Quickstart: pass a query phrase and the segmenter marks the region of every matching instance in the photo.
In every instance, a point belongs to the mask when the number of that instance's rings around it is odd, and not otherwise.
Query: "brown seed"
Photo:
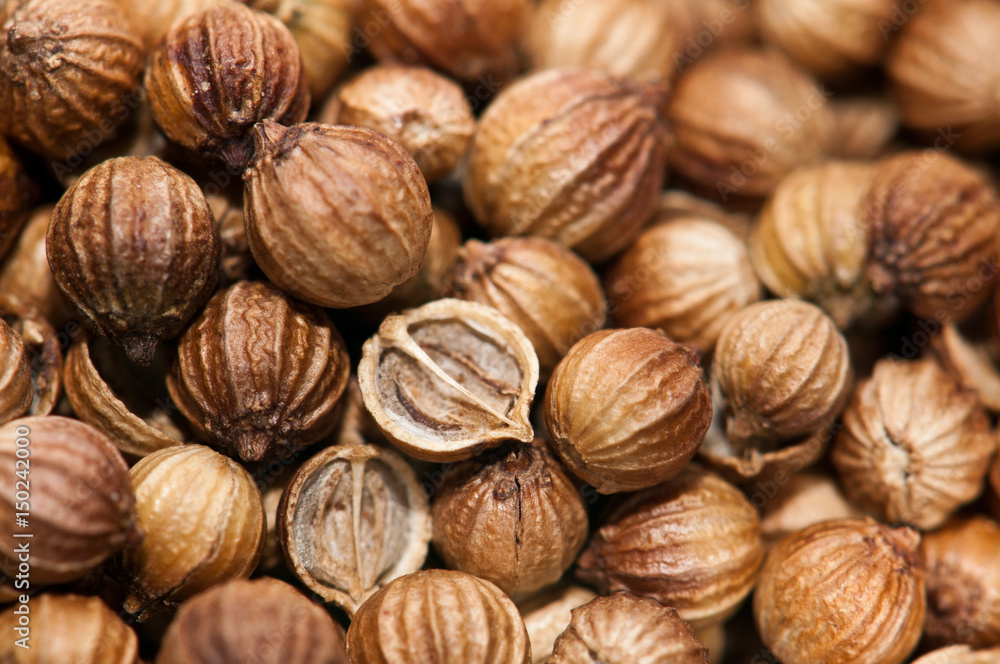
[[[989,283],[997,271],[996,237],[1000,231],[1000,205],[994,187],[985,176],[954,157],[935,151],[903,152],[879,162],[867,196],[863,202],[863,211],[870,234],[872,257],[869,274],[877,294],[894,293],[915,316],[944,322],[950,320],[960,321],[969,316],[990,294]]]
[[[0,318],[0,425],[25,414],[31,406],[34,394],[31,371],[24,343],[20,335]]]
[[[925,530],[940,526],[954,510],[981,494],[989,462],[997,446],[986,416],[973,393],[963,389],[930,359],[908,362],[883,359],[876,364],[872,377],[860,383],[843,415],[844,427],[838,434],[831,458],[838,471],[846,494],[852,501],[888,522],[910,524]]]
[[[996,609],[1000,598],[1000,568],[996,563],[996,553],[1000,548],[1000,525],[985,516],[975,516],[968,519],[949,522],[944,528],[925,535],[921,543],[920,554],[927,576],[928,609],[925,630],[925,641],[934,648],[959,642],[977,648],[1000,645],[1000,612]]]
[[[31,377],[32,396],[27,413],[31,415],[48,415],[56,409],[61,393],[61,377],[63,369],[63,358],[61,350],[64,335],[71,336],[79,332],[79,327],[73,322],[68,323],[59,334],[42,315],[38,308],[12,294],[5,293],[0,288],[0,318],[15,332],[20,336],[24,346]]]
[[[794,473],[819,460],[833,439],[836,419],[850,395],[853,372],[846,342],[833,321],[816,306],[800,300],[770,300],[750,305],[733,315],[726,323],[715,349],[712,370],[717,418],[700,449],[700,456],[727,479],[739,483],[780,473]]]
[[[116,0],[21,0],[6,3],[0,14],[0,28],[4,37],[0,42],[0,116],[5,118],[3,132],[28,148],[50,159],[71,161],[112,136],[130,114],[128,103],[139,86],[146,55],[140,39]]]
[[[46,254],[45,240],[54,205],[47,204],[34,210],[12,247],[9,256],[0,266],[0,292],[10,293],[22,300],[37,307],[44,318],[59,329],[65,329],[71,318],[71,314],[53,278]]]
[[[1000,145],[1000,113],[994,95],[995,82],[1000,74],[1000,65],[992,56],[995,50],[995,37],[1000,27],[1000,7],[990,0],[963,0],[959,2],[933,2],[911,15],[895,34],[897,38],[886,62],[886,67],[904,124],[922,133],[928,142],[945,149],[954,148],[964,152],[991,153]]]
[[[725,323],[736,312],[761,298],[762,290],[751,264],[745,244],[722,225],[702,216],[679,214],[655,224],[643,231],[636,239],[612,264],[604,279],[614,318],[621,326],[658,328],[672,340],[693,346],[703,353],[711,353]]]
[[[372,303],[388,295],[393,287],[406,281],[420,269],[430,239],[432,210],[427,186],[415,162],[404,149],[381,134],[365,128],[308,123],[288,128],[266,121],[254,129],[256,152],[252,164],[244,175],[247,238],[256,261],[267,276],[282,289],[303,300],[328,307],[343,308]]]
[[[688,348],[673,342],[660,332],[643,328],[595,332],[577,343],[556,368],[546,390],[544,408],[545,422],[554,450],[573,473],[603,493],[638,490],[666,481],[679,473],[695,454],[711,422],[712,408],[708,385],[696,354]]]
[[[12,606],[0,614],[0,629],[12,636],[0,643],[0,660],[12,664],[46,664],[60,662],[79,664],[139,664],[139,645],[136,633],[98,598],[72,594],[62,595],[45,593],[33,596],[29,603]],[[16,630],[25,624],[19,621],[22,615],[28,615],[28,637],[21,644]],[[19,609],[27,608],[27,613],[16,614]]]
[[[226,453],[247,461],[256,461],[310,445],[331,433],[337,421],[337,403],[347,383],[349,359],[340,335],[321,309],[298,302],[267,282],[239,282],[215,295],[180,339],[176,363],[166,382],[174,403],[202,437]]]
[[[458,571],[429,569],[396,579],[367,600],[355,615],[346,635],[352,664],[416,664],[420,662],[432,662],[472,664],[527,664],[531,662],[530,647],[525,627],[513,602],[492,583]]]
[[[216,281],[220,248],[214,221],[203,195],[193,179],[156,157],[111,159],[88,171],[61,199],[53,213],[46,240],[47,256],[57,285],[70,305],[98,332],[124,347],[132,361],[144,365],[150,362],[158,342],[175,336],[209,297]]]
[[[253,662],[257,664],[348,664],[342,631],[322,608],[316,605],[290,585],[276,579],[264,577],[253,581],[238,579],[215,586],[184,603],[169,625],[155,664],[205,664],[225,662]]]
[[[725,50],[700,58],[679,79],[668,106],[668,118],[678,141],[670,156],[671,164],[685,177],[697,184],[708,196],[726,201],[764,198],[786,174],[797,168],[824,160],[828,154],[825,145],[833,126],[825,91],[780,53],[747,48]]]
[[[558,240],[592,263],[606,259],[625,247],[653,213],[664,174],[669,139],[657,110],[665,90],[661,85],[615,78],[601,72],[558,68],[531,74],[504,88],[482,116],[470,146],[466,176],[463,183],[466,203],[491,235],[537,235]]]
[[[529,44],[532,63],[535,68],[576,67],[602,70],[616,76],[644,76],[671,79],[684,61],[683,53],[688,39],[695,36],[697,21],[701,16],[700,2],[688,0],[668,0],[664,2],[646,2],[642,0],[546,0],[541,3],[532,20]]]
[[[366,599],[395,578],[417,571],[424,562],[431,536],[431,517],[426,495],[413,470],[401,456],[387,448],[364,444],[356,441],[327,448],[306,462],[295,474],[283,495],[278,511],[278,538],[290,568],[310,590],[353,615]]]
[[[531,441],[534,434],[528,418],[538,376],[538,362],[530,342],[518,326],[490,306],[451,299],[442,299],[385,319],[376,335],[366,342],[357,374],[365,406],[387,438],[407,454],[428,461],[458,461],[508,440]]]
[[[831,429],[849,394],[853,374],[846,342],[830,318],[814,305],[797,300],[787,299],[761,302],[748,306],[729,319],[719,338],[714,357],[712,376],[724,403],[727,437],[733,446],[733,456],[752,456],[754,449],[768,453],[780,441],[811,434],[821,429]]]
[[[538,357],[541,371],[547,375],[552,371],[571,346],[588,334],[604,326],[606,303],[600,283],[588,264],[559,242],[544,238],[530,237],[526,238],[504,238],[485,243],[471,239],[462,247],[445,289],[449,296],[490,305],[518,324],[531,341]]]
[[[300,52],[312,99],[318,101],[326,96],[335,81],[349,64],[355,52],[351,0],[240,0],[247,5],[275,16],[281,20],[292,34]]]
[[[891,295],[880,297],[876,295],[866,272],[871,249],[862,208],[874,171],[869,163],[830,161],[823,164],[797,170],[782,179],[763,207],[750,236],[750,256],[757,273],[769,290],[784,298],[797,297],[815,302],[844,330],[858,320],[867,322],[886,317],[894,309],[895,301]]]
[[[382,133],[400,145],[412,155],[428,183],[437,180],[452,172],[464,153],[475,126],[472,110],[460,86],[451,80],[424,67],[384,64],[368,68],[346,84],[328,101],[320,115],[321,122],[362,126]]]
[[[162,449],[141,459],[130,471],[135,493],[139,524],[147,535],[141,545],[123,556],[119,566],[121,579],[129,590],[123,608],[141,621],[162,610],[174,609],[190,597],[212,586],[234,578],[246,578],[253,572],[261,556],[265,526],[261,495],[249,473],[236,462],[204,446],[191,444]]]
[[[355,24],[369,30],[366,26],[376,26],[371,34],[365,33],[365,43],[378,60],[430,66],[464,82],[479,84],[487,95],[520,70],[522,57],[521,39],[529,23],[534,4],[528,0],[513,0],[497,3],[468,0],[453,1],[439,0],[362,0]]]
[[[0,540],[0,554],[5,562],[2,571],[12,579],[17,572],[19,533],[30,533],[30,582],[31,588],[78,579],[127,546],[135,546],[142,538],[144,530],[137,522],[136,502],[125,461],[111,442],[96,429],[79,421],[57,416],[38,416],[14,420],[0,427],[0,519],[5,527]],[[18,512],[29,512],[26,526],[14,520]],[[18,450],[29,450],[27,457]]]
[[[566,631],[556,640],[552,656],[546,660],[546,664],[588,664],[595,661],[607,664],[708,664],[708,650],[696,636],[692,627],[680,618],[676,610],[664,606],[653,600],[624,592],[617,592],[609,596],[597,598],[573,610],[570,624]]]
[[[917,554],[920,535],[909,528],[891,528],[869,519],[822,522],[787,537],[770,552],[761,571],[753,601],[756,622],[766,647],[785,664],[837,664],[848,661],[859,664],[902,664],[920,639],[925,612],[924,577]]]
[[[754,5],[761,33],[766,41],[779,47],[792,58],[817,75],[826,78],[843,79],[856,74],[862,67],[879,65],[889,44],[885,26],[893,26],[894,13],[899,11],[892,0],[762,0]]]
[[[433,501],[433,543],[448,567],[469,573],[492,582],[515,600],[556,582],[573,563],[586,540],[588,524],[585,501],[568,475],[540,439],[529,445],[515,443],[489,451],[445,470]]]
[[[611,511],[578,561],[577,575],[583,581],[594,584],[602,594],[622,590],[649,597],[676,609],[680,617],[697,628],[721,622],[734,613],[753,588],[763,556],[758,513],[740,491],[714,474],[692,464],[670,481],[628,496]]]
[[[310,102],[308,83],[297,46],[290,32],[278,19],[235,2],[228,2],[193,14],[173,25],[151,54],[145,82],[156,122],[170,139],[208,158],[221,161],[234,173],[243,172],[253,154],[252,127],[259,122],[268,118],[286,125],[304,121]]]
[[[562,583],[554,587],[537,593],[530,598],[518,604],[518,608],[525,623],[531,646],[532,664],[542,664],[552,653],[555,640],[566,630],[572,619],[571,610],[583,605],[597,597],[593,590],[580,585]]]
[[[82,331],[67,352],[63,376],[66,395],[77,417],[93,426],[109,437],[122,453],[134,458],[144,456],[159,449],[182,444],[188,432],[182,417],[167,407],[169,403],[165,380],[170,365],[165,353],[156,353],[148,369],[132,365],[121,352],[105,340],[91,337]]]

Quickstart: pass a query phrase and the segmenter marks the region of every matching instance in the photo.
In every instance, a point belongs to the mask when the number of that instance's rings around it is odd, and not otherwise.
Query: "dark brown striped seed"
[[[221,247],[212,214],[199,187],[190,177],[156,157],[122,157],[108,160],[86,172],[75,185],[66,192],[55,209],[46,238],[47,255],[56,284],[69,304],[98,332],[124,347],[130,358],[138,364],[149,364],[158,342],[175,336],[209,296],[216,282]]]
[[[303,121],[310,103],[308,82],[294,38],[277,18],[233,2],[198,12],[175,24],[153,52],[145,81],[154,115],[159,126],[170,139],[208,158],[222,161],[234,172],[242,172],[253,153],[252,127],[267,118],[287,124]]]
[[[239,282],[215,295],[180,339],[176,363],[168,379],[169,393],[183,415],[190,421],[199,436],[226,453],[251,462],[283,452],[291,452],[321,439],[330,433],[337,422],[337,403],[347,384],[349,361],[341,336],[321,309],[298,302],[267,282]]]

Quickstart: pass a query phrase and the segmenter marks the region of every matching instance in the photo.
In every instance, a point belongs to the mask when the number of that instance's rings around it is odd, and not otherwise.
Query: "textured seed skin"
[[[426,254],[432,226],[432,210],[427,185],[412,157],[401,147],[375,131],[360,127],[307,123],[287,128],[273,122],[264,122],[253,129],[256,149],[253,163],[244,175],[246,235],[254,258],[271,281],[297,298],[327,307],[344,308],[376,302],[418,272]]]
[[[995,38],[1000,26],[1000,7],[990,0],[964,0],[960,2],[930,2],[907,20],[888,55],[885,65],[904,125],[920,133],[927,144],[946,139],[948,147],[965,153],[986,154],[994,152],[1000,144],[1000,112],[995,104],[994,83],[1000,75],[1000,66],[991,56],[995,49]]]
[[[852,382],[853,374],[846,341],[831,319],[817,306],[799,300],[788,299],[761,302],[748,306],[729,319],[720,336],[714,357],[713,378],[727,404],[727,436],[736,443],[758,440],[777,440],[810,434],[822,427],[830,428],[846,402]]]
[[[657,111],[664,92],[660,86],[615,78],[601,72],[572,69],[552,69],[527,75],[504,89],[483,113],[470,145],[464,191],[467,205],[492,236],[535,235],[559,240],[591,263],[605,260],[624,248],[653,214],[664,175],[670,139]]]
[[[591,589],[582,585],[570,583],[560,583],[554,587],[535,594],[530,598],[519,603],[518,607],[527,629],[532,648],[532,664],[543,664],[552,653],[555,640],[565,631],[571,620],[571,611],[597,597],[596,593]]]
[[[356,23],[361,26],[374,25],[379,26],[370,37],[370,51],[380,61],[393,61],[430,66],[466,83],[477,83],[491,91],[512,77],[521,67],[521,42],[533,9],[533,3],[528,0],[511,0],[501,3],[489,3],[476,0],[361,0],[361,11]]]
[[[0,318],[0,424],[24,415],[31,405],[34,394],[31,380],[32,376],[24,343],[20,335]]]
[[[6,119],[2,130],[14,140],[50,159],[61,160],[89,153],[96,145],[113,136],[118,128],[131,114],[145,61],[145,52],[138,34],[116,0],[15,0],[6,3],[0,15],[0,115]]]
[[[862,214],[862,205],[875,170],[870,163],[830,161],[818,166],[799,169],[783,179],[766,202],[752,231],[749,242],[750,256],[757,273],[768,289],[782,297],[796,297],[815,302],[843,329],[888,305],[878,301],[866,273],[870,253],[869,236]]]
[[[253,154],[252,127],[267,118],[286,125],[304,121],[310,102],[308,83],[298,49],[290,32],[278,19],[235,2],[231,2],[198,12],[175,24],[152,53],[145,80],[151,106],[158,125],[170,139],[208,158],[221,161],[235,173],[242,173]]]
[[[681,471],[697,451],[711,423],[712,407],[708,384],[695,352],[670,340],[661,332],[644,328],[597,331],[576,343],[557,367],[547,387],[544,403],[545,424],[555,451],[572,472],[602,493],[639,490],[666,481]]]
[[[939,527],[960,506],[973,500],[981,493],[990,458],[996,452],[997,442],[986,415],[973,392],[962,388],[931,359],[907,362],[886,359],[876,363],[872,376],[859,385],[843,415],[844,426],[838,434],[831,457],[847,496],[868,512],[890,523],[902,523],[929,530]]]
[[[708,664],[708,650],[695,634],[691,626],[681,619],[675,609],[665,607],[654,600],[624,592],[617,592],[609,596],[597,598],[573,610],[570,624],[566,631],[556,640],[552,656],[545,660],[545,664],[584,664],[590,662],[600,662],[604,664]]]
[[[584,500],[566,471],[541,441],[537,440],[529,445],[516,443],[482,454],[447,470],[433,502],[434,545],[450,568],[461,570],[492,582],[512,598],[519,599],[556,582],[573,563],[586,540],[588,520]]]
[[[261,558],[266,525],[261,494],[249,472],[238,463],[202,445],[190,444],[160,450],[141,459],[129,472],[135,491],[138,522],[147,535],[142,544],[123,555],[117,569],[128,593],[122,608],[141,621],[161,611],[175,609],[187,599],[214,585],[236,578],[249,578]]]
[[[11,293],[0,290],[0,317],[20,338],[26,354],[30,376],[29,384],[32,394],[27,414],[32,415],[48,415],[55,410],[59,402],[62,388],[63,356],[61,348],[64,339],[48,321],[37,307]]]
[[[16,442],[27,439],[30,452],[30,530],[33,534],[30,550],[30,584],[39,586],[70,581],[79,578],[124,548],[138,544],[144,534],[137,521],[136,502],[126,463],[110,440],[87,424],[61,416],[34,416],[14,420],[0,427],[0,489],[0,517],[5,527],[0,543],[0,554],[8,561],[15,561],[13,569],[6,563],[2,571],[11,578],[16,574],[17,546],[22,540],[13,536],[16,532],[29,532],[15,523],[15,512],[24,512],[14,498],[21,478],[16,473],[17,450],[26,447]]]
[[[429,569],[399,578],[384,587],[361,606],[348,630],[348,647],[351,664],[416,664],[422,662],[434,662],[442,664],[531,664],[531,653],[525,626],[513,602],[492,583],[458,571]]]
[[[902,664],[920,639],[926,610],[924,574],[917,555],[921,535],[909,528],[892,528],[868,519],[822,522],[787,537],[770,552],[761,571],[753,602],[754,616],[765,645],[785,664],[837,664],[847,661],[863,664]]]
[[[617,76],[654,77],[671,80],[689,60],[684,50],[702,27],[700,20],[709,18],[703,7],[705,3],[686,0],[667,0],[660,2],[638,2],[634,0],[543,0],[535,13],[529,36],[530,55],[534,68],[577,67],[602,70]],[[730,19],[717,37],[728,37],[734,26]]]
[[[106,341],[93,338],[82,330],[66,353],[63,379],[66,395],[77,417],[103,432],[123,453],[134,459],[163,448],[182,444],[189,435],[182,418],[175,411],[168,412],[161,406],[167,399],[165,380],[169,363],[165,353],[157,354],[148,370],[140,371]]]
[[[759,200],[773,190],[784,176],[797,168],[820,162],[829,156],[826,144],[835,126],[824,91],[812,78],[777,51],[764,51],[758,48],[740,48],[717,51],[697,60],[679,79],[669,102],[667,116],[678,141],[670,156],[671,165],[677,172],[697,184],[707,197],[724,201]],[[804,115],[802,122],[795,118],[797,111]]]
[[[373,321],[382,321],[388,314],[420,306],[446,294],[445,284],[457,259],[462,240],[462,232],[454,216],[440,208],[434,206],[431,235],[422,266],[416,274],[397,286],[384,298],[360,310],[366,318],[370,316]]]
[[[263,577],[255,580],[233,580],[212,588],[184,603],[170,624],[156,659],[156,664],[217,664],[223,662],[253,662],[257,664],[347,664],[347,658],[343,634],[324,610],[287,583],[271,578]]]
[[[331,433],[337,421],[337,402],[346,387],[349,370],[348,356],[341,337],[322,309],[298,302],[267,282],[239,282],[214,296],[180,339],[175,366],[166,380],[171,397],[199,435],[224,452],[246,461],[254,461],[309,445]]]
[[[271,14],[282,20],[293,36],[302,56],[303,66],[309,85],[311,99],[319,101],[324,98],[356,54],[353,12],[355,8],[351,0],[239,0],[252,7]]]
[[[985,516],[977,515],[969,518],[952,520],[941,529],[925,535],[921,543],[921,558],[927,573],[928,614],[925,629],[925,639],[932,644],[965,643],[977,649],[1000,645],[1000,616],[995,608],[995,599],[1000,593],[1000,569],[995,563],[995,553],[1000,544],[1000,525]]]
[[[826,79],[843,80],[867,66],[876,66],[880,64],[889,45],[884,26],[891,25],[896,7],[892,0],[799,0],[795,2],[781,2],[777,0],[763,0],[754,8],[762,34],[766,41],[779,47],[792,58],[817,75]]]
[[[693,346],[705,354],[712,351],[726,321],[739,310],[761,298],[762,290],[749,259],[745,243],[719,223],[697,214],[687,214],[659,222],[643,230],[633,243],[616,259],[605,276],[605,287],[612,304],[613,317],[619,325],[626,327],[647,327],[660,329],[672,340]]]
[[[475,117],[462,89],[457,83],[427,68],[392,64],[370,67],[342,86],[320,113],[320,122],[364,126],[384,134],[407,150],[413,156],[428,183],[440,179],[452,171],[463,156],[475,126]]]
[[[51,662],[70,662],[82,664],[136,664],[139,660],[137,634],[98,597],[71,594],[63,595],[44,593],[32,598],[30,605],[30,639],[26,642],[34,647],[26,649],[17,644],[17,639],[6,639],[0,646],[0,661],[16,664],[47,664]],[[19,617],[15,612],[20,605],[14,605],[0,614],[0,628],[12,634],[19,625]]]
[[[176,22],[193,14],[213,6],[227,3],[231,0],[118,0],[133,19],[135,25],[141,36],[147,52],[152,52],[162,38]]]
[[[914,660],[912,664],[994,664],[1000,657],[1000,647],[996,647],[985,650],[974,651],[967,646],[950,646],[936,650]]]
[[[680,474],[670,481],[630,495],[610,513],[578,560],[577,577],[606,593],[622,590],[652,598],[664,605],[676,608],[680,617],[697,628],[719,623],[735,612],[754,586],[763,556],[758,512],[739,490],[713,473],[690,463]]]
[[[46,239],[46,251],[55,282],[69,304],[98,332],[124,347],[130,358],[138,364],[149,364],[158,342],[175,336],[210,295],[216,281],[221,251],[214,219],[199,186],[190,177],[156,157],[121,157],[108,160],[90,170],[63,195],[53,213]]]
[[[991,293],[986,285],[997,271],[997,235],[1000,230],[1000,205],[995,188],[984,175],[952,156],[931,150],[904,153],[886,159],[878,164],[863,206],[863,213],[869,233],[873,261],[869,268],[869,276],[877,293],[895,293],[912,314],[922,318],[958,322],[968,317]]]

